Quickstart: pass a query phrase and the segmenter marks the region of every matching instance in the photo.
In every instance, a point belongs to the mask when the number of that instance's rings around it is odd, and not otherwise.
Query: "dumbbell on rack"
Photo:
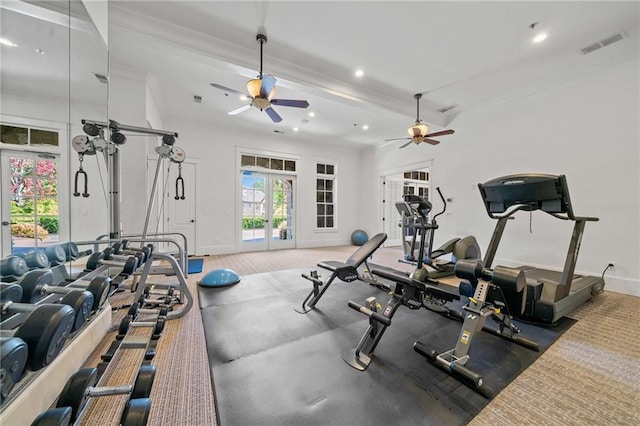
[[[75,319],[73,330],[74,331],[80,328],[85,324],[89,317],[100,305],[100,300],[108,295],[108,284],[101,284],[101,280],[96,280],[96,282],[85,289],[57,286],[53,285],[53,273],[49,270],[33,270],[24,275],[17,283],[22,289],[22,297],[20,301],[22,303],[36,304],[47,298],[47,302],[65,304],[71,306],[75,312]],[[50,297],[53,293],[61,296],[56,300]]]
[[[144,254],[145,261],[150,258],[153,252],[153,244],[147,244],[147,246],[139,248],[129,246],[129,240],[122,240],[113,244],[111,248],[115,254],[135,255],[139,253]]]
[[[19,277],[25,274],[29,269],[26,262],[22,257],[12,255],[0,260],[0,275],[4,282],[13,282],[19,279]]]
[[[16,383],[21,379],[28,359],[28,349],[26,343],[21,338],[13,336],[14,337],[0,337],[0,404],[6,399]]]
[[[106,249],[100,252],[92,254],[87,261],[85,268],[86,270],[91,271],[95,270],[102,266],[110,267],[111,266],[121,268],[122,272],[118,275],[124,278],[119,282],[121,282],[135,272],[141,264],[138,257],[132,256],[122,256],[113,254],[111,249],[108,246]]]
[[[65,425],[78,423],[83,416],[91,415],[86,408],[90,401],[94,402],[100,398],[108,399],[114,396],[129,396],[123,410],[118,413],[114,413],[117,418],[116,423],[123,426],[139,426],[147,423],[151,405],[149,397],[156,370],[155,366],[142,366],[138,371],[134,385],[129,384],[117,386],[100,386],[97,368],[84,368],[75,373],[68,381],[60,395],[55,408],[46,411],[40,415],[33,421],[32,426]],[[103,424],[110,424],[106,418]]]
[[[34,250],[21,254],[17,254],[24,259],[28,269],[44,269],[50,267],[50,262],[49,258],[44,251],[40,250]]]
[[[19,337],[26,343],[28,350],[27,366],[32,370],[36,371],[51,363],[61,351],[72,329],[75,319],[75,312],[71,306],[58,304],[43,304],[37,305],[20,303],[22,296],[22,288],[16,284],[0,283],[0,299],[2,319],[0,326],[3,337]]]

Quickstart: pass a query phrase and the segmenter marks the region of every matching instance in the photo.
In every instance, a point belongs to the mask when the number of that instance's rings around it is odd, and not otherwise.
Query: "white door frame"
[[[176,230],[172,221],[172,217],[167,212],[177,208],[172,203],[181,202],[174,199],[175,182],[173,179],[172,173],[168,170],[178,170],[178,165],[167,160],[163,160],[161,164],[155,198],[149,223],[150,227],[148,234],[153,234],[157,231],[152,225],[156,225],[158,233],[182,232],[178,229]],[[187,157],[183,164],[193,165],[194,169],[194,174],[193,181],[184,187],[193,189],[188,195],[185,191],[185,201],[192,202],[193,219],[193,231],[191,237],[187,242],[187,246],[188,254],[199,254],[199,248],[197,239],[198,231],[198,200],[197,193],[198,171],[199,159]],[[153,165],[153,167],[149,167],[147,171],[147,200],[151,195],[151,187],[155,173],[158,159],[157,155],[149,154],[147,157],[147,165]],[[176,249],[171,245],[160,245],[163,250],[173,251]],[[177,243],[182,243],[181,238],[175,238],[171,236],[166,237],[170,239],[176,239]]]
[[[296,247],[297,233],[296,221],[297,201],[297,182],[295,174],[285,173],[273,173],[268,171],[256,170],[239,170],[240,175],[238,189],[238,226],[239,231],[238,246],[240,252],[251,251],[261,251]],[[265,227],[265,234],[261,241],[245,242],[243,238],[243,186],[242,182],[244,176],[248,174],[265,179],[265,201],[264,199],[265,210],[264,215],[266,220]],[[292,196],[294,201],[292,206],[293,218],[293,223],[287,226],[292,229],[293,238],[285,240],[279,240],[275,241],[272,234],[273,228],[266,224],[270,224],[273,217],[273,213],[272,209],[273,203],[273,181],[280,178],[285,178],[293,181]]]
[[[61,243],[70,237],[70,212],[68,208],[70,202],[69,171],[69,164],[67,151],[68,145],[69,125],[65,123],[0,114],[0,123],[12,126],[34,128],[58,132],[58,147],[41,147],[26,145],[0,144],[0,154],[4,155],[4,152],[28,153],[52,155],[56,157],[58,178],[58,211],[59,229],[58,233]],[[0,190],[0,220],[5,222],[10,216],[10,199],[9,194],[3,186]],[[9,232],[0,231],[0,257],[5,257],[11,254],[11,235],[9,226]],[[0,173],[2,177],[2,182],[8,182],[4,175],[9,173],[2,164],[3,160],[0,164]]]

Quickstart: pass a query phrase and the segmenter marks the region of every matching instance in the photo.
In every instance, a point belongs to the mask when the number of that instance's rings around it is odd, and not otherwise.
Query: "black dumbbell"
[[[136,379],[136,384],[132,385],[125,385],[117,387],[96,387],[98,379],[98,372],[96,368],[83,368],[70,377],[62,391],[56,403],[57,408],[70,407],[72,412],[71,417],[71,422],[76,422],[89,399],[102,396],[121,395],[129,394],[130,398],[124,411],[121,424],[125,425],[132,424],[146,424],[150,402],[149,398],[139,398],[131,399],[135,392],[136,395],[143,395],[149,393],[155,376],[155,369],[141,368]],[[144,417],[144,422],[131,422],[133,419],[126,419],[133,414],[135,418]],[[141,407],[136,408],[139,401],[145,401]],[[127,414],[131,409],[133,404],[135,412]]]
[[[31,370],[36,371],[50,364],[58,355],[63,348],[75,321],[74,309],[67,305],[55,304],[45,304],[37,305],[18,303],[22,296],[22,288],[16,284],[0,283],[0,295],[1,313],[3,317],[2,327],[16,328],[12,336],[20,338],[26,343],[28,350],[27,364]],[[14,319],[18,314],[27,314],[25,318]],[[2,329],[2,334],[11,333],[11,331]]]
[[[34,250],[23,254],[17,255],[24,259],[28,268],[31,269],[41,269],[48,268],[50,264],[49,258],[47,256],[42,250]]]
[[[61,297],[55,302],[71,306],[75,312],[75,321],[72,331],[79,329],[85,324],[94,309],[94,302],[96,297],[101,297],[101,295],[95,295],[90,292],[78,288],[60,287],[53,285],[53,273],[49,270],[33,270],[24,275],[22,279],[17,283],[22,288],[23,292],[20,302],[25,303],[35,304],[52,294],[57,294]]]
[[[152,335],[154,340],[158,339],[163,331],[166,320],[166,316],[164,317],[158,316],[155,321],[142,322],[138,321],[134,321],[134,318],[128,314],[123,317],[119,325],[118,334],[116,337],[117,340],[122,340],[132,326],[135,327],[153,327],[153,331]]]
[[[28,358],[28,349],[26,344],[20,337],[0,337],[0,403],[5,400],[14,386],[22,377]]]
[[[63,264],[67,261],[67,257],[64,248],[60,245],[54,245],[45,247],[44,252],[48,259],[51,266],[55,266]]]
[[[85,268],[90,271],[94,270],[101,266],[111,266],[121,268],[122,270],[121,274],[127,275],[131,275],[137,269],[138,265],[138,259],[132,256],[128,257],[126,261],[122,261],[110,260],[104,259],[104,252],[99,252],[97,253],[93,253],[88,259],[86,263]]]
[[[110,286],[110,278],[100,277],[93,278],[86,286],[83,281],[75,281],[70,285],[54,285],[54,275],[52,271],[48,270],[35,270],[27,273],[18,282],[24,291],[22,303],[36,303],[49,294],[58,294],[65,295],[71,292],[75,292],[82,290],[89,292],[92,296],[90,307],[90,312],[96,311],[107,299]]]
[[[0,260],[0,275],[2,276],[2,280],[6,282],[13,282],[19,279],[19,277],[25,274],[29,269],[25,261],[22,257],[11,255],[4,259]]]
[[[138,252],[142,252],[145,256],[145,260],[150,258],[153,253],[153,244],[148,244],[146,246],[139,248],[129,247],[129,240],[123,240],[122,242],[118,242],[114,243],[112,247],[117,254],[134,254]]]
[[[103,250],[103,259],[109,261],[113,260],[118,261],[125,262],[132,256],[137,259],[137,263],[136,268],[142,265],[146,260],[146,253],[141,251],[137,251],[129,255],[127,254],[120,254],[111,247],[108,247]]]

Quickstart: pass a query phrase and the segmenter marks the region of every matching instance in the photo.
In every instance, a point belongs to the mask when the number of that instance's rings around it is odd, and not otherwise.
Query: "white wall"
[[[122,234],[140,234],[143,230],[147,206],[146,185],[147,175],[146,171],[147,141],[145,136],[129,136],[126,143],[120,147],[120,174],[121,178],[120,193],[121,204],[120,209]],[[144,76],[137,76],[128,71],[112,65],[111,70],[109,89],[109,118],[121,124],[140,127],[146,127],[146,108],[147,90]]]
[[[434,158],[433,183],[454,200],[449,205],[449,213],[440,220],[435,244],[446,241],[450,237],[471,234],[475,235],[483,249],[487,247],[495,222],[487,216],[476,184],[504,175],[530,172],[566,175],[576,215],[600,217],[600,221],[587,223],[576,268],[578,272],[600,275],[610,260],[616,261],[616,267],[606,273],[606,289],[640,295],[640,178],[639,174],[640,152],[639,63],[635,59],[517,101],[463,114],[452,124],[457,134],[441,138],[441,144],[435,147],[423,145],[398,150],[395,144],[367,152],[364,161],[375,166],[360,180],[364,193],[377,193],[373,183],[380,170],[416,162],[416,154]],[[494,263],[512,264],[525,263],[556,269],[562,268],[573,225],[538,212],[534,213],[531,224],[533,233],[529,233],[529,215],[522,211],[513,222],[508,224]],[[378,199],[364,199],[365,211],[374,211]],[[376,218],[367,214],[369,228],[376,226]]]
[[[197,226],[198,232],[198,254],[230,253],[238,251],[240,233],[238,216],[240,212],[237,196],[239,173],[237,169],[236,147],[264,150],[277,154],[298,156],[297,193],[297,247],[310,247],[349,244],[352,231],[362,227],[359,201],[360,179],[360,154],[357,150],[323,146],[304,140],[303,136],[293,138],[267,135],[258,137],[222,126],[173,118],[167,118],[167,128],[179,133],[179,143],[186,151],[188,157],[199,159]],[[334,160],[338,169],[337,194],[337,219],[339,229],[335,232],[315,232],[315,163],[317,159]]]

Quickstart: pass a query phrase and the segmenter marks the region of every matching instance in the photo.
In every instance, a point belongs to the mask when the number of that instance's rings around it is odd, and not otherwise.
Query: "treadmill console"
[[[535,210],[541,210],[547,213],[566,214],[571,220],[574,216],[565,175],[533,174],[517,174],[497,178],[478,185],[487,212],[490,217],[495,218],[495,214],[501,214],[512,208],[512,213],[518,210],[530,211]]]

